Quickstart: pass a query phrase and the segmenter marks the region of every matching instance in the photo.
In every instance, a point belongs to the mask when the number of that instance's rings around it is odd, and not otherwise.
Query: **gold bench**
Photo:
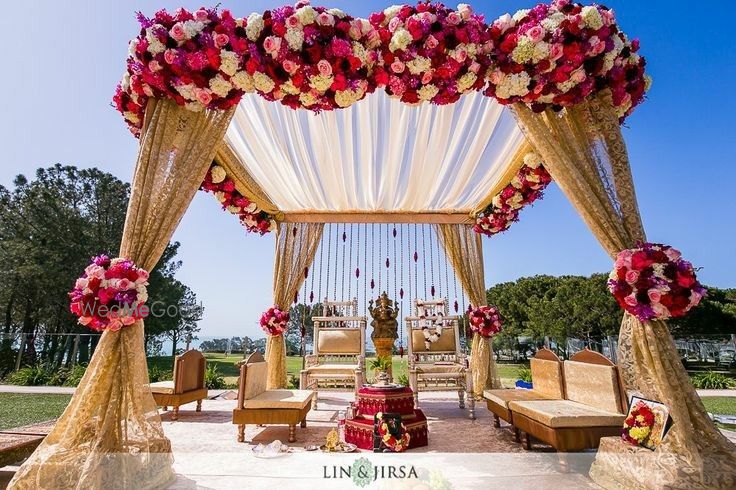
[[[196,411],[200,413],[202,400],[208,396],[208,391],[206,387],[204,378],[206,366],[206,360],[200,351],[190,350],[175,358],[173,380],[151,383],[150,388],[157,405],[162,407],[165,412],[169,405],[173,407],[172,421],[178,420],[179,407],[197,400]]]
[[[233,410],[233,423],[238,425],[238,442],[245,442],[245,424],[272,425],[289,425],[289,442],[296,442],[295,431],[296,424],[300,424],[302,428],[306,427],[306,417],[311,408],[312,399],[316,394],[311,390],[292,390],[282,389],[266,390],[268,364],[260,353],[256,352],[249,356],[245,362],[240,365],[240,373],[237,408]]]

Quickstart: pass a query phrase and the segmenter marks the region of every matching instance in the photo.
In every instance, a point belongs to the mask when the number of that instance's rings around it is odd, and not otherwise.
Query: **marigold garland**
[[[392,434],[389,427],[389,423],[383,421],[383,412],[378,412],[374,415],[378,423],[378,434],[381,439],[381,441],[387,448],[393,452],[404,452],[408,447],[410,442],[411,436],[407,428],[402,422],[400,425],[400,437],[398,438]]]

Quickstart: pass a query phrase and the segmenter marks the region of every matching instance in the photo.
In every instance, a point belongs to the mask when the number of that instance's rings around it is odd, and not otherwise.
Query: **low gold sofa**
[[[302,428],[306,427],[306,417],[311,408],[311,404],[314,394],[311,390],[266,389],[268,365],[260,353],[254,352],[240,367],[241,371],[239,381],[237,408],[233,410],[233,424],[238,424],[238,442],[245,442],[245,424],[272,425],[289,425],[288,442],[295,442],[296,438],[295,430],[296,424],[300,424]]]
[[[620,434],[625,415],[626,398],[617,368],[610,360],[598,353],[586,349],[576,354],[563,363],[565,400],[544,400],[510,401],[508,405],[515,428],[526,434],[526,447],[530,450],[532,437],[551,445],[557,450],[563,452],[597,448],[602,437]]]
[[[150,388],[157,405],[162,407],[165,412],[169,405],[173,407],[172,421],[178,420],[180,406],[197,400],[196,411],[201,412],[202,400],[208,396],[208,391],[206,387],[204,378],[206,366],[206,361],[202,353],[196,350],[190,350],[176,357],[174,363],[173,380],[151,383]]]
[[[564,387],[562,369],[562,362],[556,354],[549,349],[543,348],[538,351],[530,361],[533,389],[499,389],[485,390],[483,394],[486,401],[488,410],[493,413],[494,427],[500,427],[500,418],[514,426],[512,413],[509,409],[509,403],[513,401],[554,400],[564,399]],[[515,438],[519,441],[519,431],[514,427]]]

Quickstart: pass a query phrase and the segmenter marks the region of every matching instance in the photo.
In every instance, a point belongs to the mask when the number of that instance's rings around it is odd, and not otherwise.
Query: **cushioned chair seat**
[[[453,364],[449,365],[445,364],[417,364],[415,365],[418,375],[437,374],[462,374],[466,371],[463,365],[457,364]]]
[[[150,385],[151,391],[152,393],[169,394],[174,394],[174,383],[173,379],[168,381],[163,381],[152,383]]]
[[[512,401],[521,401],[542,400],[553,399],[549,396],[534,390],[518,389],[495,389],[493,390],[486,390],[482,393],[485,399],[492,401],[501,406],[508,408],[508,403]]]
[[[268,390],[250,399],[244,400],[242,408],[249,409],[303,409],[311,400],[314,392],[310,390]]]
[[[324,364],[305,368],[305,370],[311,373],[318,374],[336,374],[349,376],[353,376],[357,367],[357,364]]]
[[[624,414],[606,411],[588,406],[577,402],[566,400],[536,400],[532,401],[510,401],[508,406],[511,411],[525,416],[533,420],[552,428],[591,427],[606,427],[622,425],[625,418]]]

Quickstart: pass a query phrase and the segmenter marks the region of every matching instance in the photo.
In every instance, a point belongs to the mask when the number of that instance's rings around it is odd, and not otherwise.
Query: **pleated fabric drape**
[[[17,489],[60,488],[88,489],[161,488],[173,481],[171,446],[163,431],[156,405],[150,391],[144,342],[144,323],[140,321],[117,332],[108,331],[103,334],[86,371],[70,403],[51,432],[15,475],[10,486]],[[130,258],[139,266],[149,270],[155,266],[203,179],[232,116],[232,112],[209,111],[194,113],[170,101],[151,99],[148,103],[119,256]]]
[[[471,304],[475,307],[487,304],[484,276],[482,244],[480,235],[473,231],[472,225],[458,224],[440,224],[435,227],[443,248],[463,288],[468,295]],[[501,384],[493,353],[492,340],[474,333],[471,348],[471,367],[473,383],[473,395],[477,398],[481,398],[485,389],[501,388]]]
[[[311,267],[322,236],[324,225],[320,223],[278,223],[276,237],[275,258],[273,280],[273,294],[274,304],[284,311],[295,301],[296,294],[306,278]],[[267,336],[266,351],[265,357],[269,368],[267,383],[267,389],[285,388],[287,384],[286,357],[286,349],[284,335],[278,336]]]
[[[656,452],[635,456],[631,448],[601,446],[590,474],[597,483],[609,488],[631,487],[652,488],[736,488],[736,447],[721,434],[709,418],[680,360],[673,340],[664,321],[643,322],[625,312],[619,337],[618,360],[627,392],[662,402],[669,407],[674,424]],[[611,257],[645,239],[633,185],[627,152],[618,121],[611,108],[610,94],[603,93],[585,103],[558,114],[551,111],[536,114],[524,105],[514,105],[513,109],[520,126],[532,145],[542,158],[549,172],[599,241]]]

